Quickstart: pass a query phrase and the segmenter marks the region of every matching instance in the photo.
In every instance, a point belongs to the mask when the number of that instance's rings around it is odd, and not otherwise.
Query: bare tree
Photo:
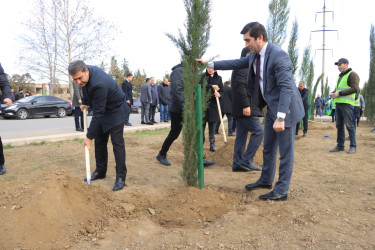
[[[35,3],[35,8],[33,12],[33,17],[25,24],[30,32],[22,36],[25,46],[23,55],[28,55],[21,57],[22,61],[28,68],[36,73],[42,78],[46,78],[46,72],[49,72],[49,80],[52,85],[56,82],[57,76],[61,82],[68,82],[70,85],[70,93],[73,93],[72,82],[67,71],[67,66],[74,60],[79,59],[90,63],[94,62],[99,64],[106,56],[110,54],[110,43],[113,39],[114,31],[115,27],[110,23],[102,18],[94,16],[93,8],[89,8],[88,0],[37,0]]]

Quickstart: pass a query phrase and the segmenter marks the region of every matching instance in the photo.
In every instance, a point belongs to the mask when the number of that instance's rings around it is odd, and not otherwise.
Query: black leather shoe
[[[205,167],[209,167],[217,163],[214,161],[203,160],[204,166]]]
[[[105,173],[104,175],[99,174],[97,171],[94,171],[91,176],[91,181],[96,181],[94,180],[102,179],[106,178],[106,177]],[[87,178],[85,178],[84,181],[87,182]]]
[[[279,194],[274,191],[270,191],[272,192],[262,195],[260,195],[259,198],[261,200],[268,200],[279,201],[283,201],[287,200],[287,194]]]
[[[132,126],[132,124],[130,123],[126,123],[125,126]]]
[[[116,178],[116,180],[113,187],[113,191],[117,191],[122,189],[125,185],[125,180],[121,178]]]
[[[249,166],[245,166],[252,170],[256,171],[260,171],[262,170],[253,163],[252,162]]]
[[[155,124],[151,122],[147,122],[149,123],[146,123],[146,125],[153,125]]]
[[[6,170],[4,165],[1,165],[0,168],[0,175],[2,175],[6,173]]]
[[[150,121],[155,124],[156,124],[159,123],[154,120]]]
[[[234,166],[232,169],[233,172],[249,172],[253,170],[244,165],[239,165],[241,166]]]
[[[147,124],[143,121],[141,121],[141,124]]]
[[[272,188],[272,184],[267,183],[260,181],[262,180],[258,180],[254,183],[248,184],[245,186],[246,189],[250,191],[256,189],[263,188],[270,189]]]
[[[80,128],[76,128],[76,131],[80,132],[84,132],[84,129]]]
[[[216,151],[215,144],[214,143],[210,143],[210,150],[211,152],[215,152]]]
[[[169,160],[168,160],[166,156],[160,154],[160,151],[159,153],[156,157],[157,160],[163,165],[170,166],[171,164]]]
[[[331,152],[335,152],[344,151],[344,147],[336,146],[336,147],[328,151]]]

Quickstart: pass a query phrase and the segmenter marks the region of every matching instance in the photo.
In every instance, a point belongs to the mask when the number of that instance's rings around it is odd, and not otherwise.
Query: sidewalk
[[[63,133],[54,135],[40,136],[29,137],[12,139],[3,139],[2,141],[3,145],[19,146],[28,144],[37,143],[44,142],[42,141],[54,142],[66,140],[72,140],[77,138],[81,139],[85,138],[85,134],[81,132],[75,132],[71,133]],[[140,131],[147,130],[154,130],[162,128],[169,128],[170,126],[170,122],[168,123],[161,123],[163,124],[158,123],[153,125],[133,124],[133,126],[124,126],[124,134]]]

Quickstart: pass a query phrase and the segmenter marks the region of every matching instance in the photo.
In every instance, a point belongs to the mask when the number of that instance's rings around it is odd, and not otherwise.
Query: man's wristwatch
[[[279,117],[277,117],[277,121],[280,122],[284,122],[285,120],[285,118]]]

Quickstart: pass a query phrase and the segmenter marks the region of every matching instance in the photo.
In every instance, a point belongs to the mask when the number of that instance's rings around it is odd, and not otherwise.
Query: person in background
[[[13,103],[15,101],[15,97],[14,90],[12,87],[11,92],[11,99]]]
[[[24,98],[23,89],[21,88],[20,87],[18,93],[15,94],[15,99],[16,101],[20,99]]]
[[[220,98],[223,91],[222,77],[212,68],[207,67],[205,74],[202,77],[202,83],[205,76],[207,80],[206,90],[210,97],[208,101],[208,107],[203,117],[203,144],[205,141],[205,128],[207,123],[208,125],[209,131],[210,151],[214,152],[216,151],[215,142],[215,135],[214,137],[216,123],[221,120],[220,119],[216,98],[216,97]]]
[[[365,102],[363,97],[360,93],[358,97],[355,101],[355,103],[353,117],[354,126],[356,127],[360,127],[359,126],[360,119],[362,115],[364,110],[365,110]]]
[[[323,100],[320,96],[320,95],[319,93],[315,99],[315,106],[316,112],[315,116],[316,118],[319,114],[320,118],[322,115],[322,110]]]
[[[9,82],[6,75],[5,76],[4,70],[2,67],[1,62],[0,64],[0,87],[1,95],[3,100],[2,100],[6,105],[11,106],[12,104],[11,94],[11,90]],[[2,175],[6,173],[5,163],[5,159],[3,151],[3,146],[1,138],[1,135],[0,137],[0,175]]]
[[[222,118],[223,118],[225,114],[227,116],[228,126],[228,136],[235,136],[233,130],[232,132],[233,123],[232,108],[232,93],[230,84],[229,80],[224,83],[223,90],[223,94],[221,98],[220,97],[221,103],[220,101],[221,106]],[[219,129],[221,124],[220,119],[216,124],[216,128],[215,134],[219,134]]]
[[[304,108],[305,114],[304,118],[303,119],[303,136],[304,138],[307,134],[308,128],[308,112],[309,108],[308,97],[308,92],[309,92],[307,88],[305,88],[305,82],[300,80],[298,88],[301,95],[302,100]],[[298,122],[296,126],[296,135],[298,135],[299,128],[300,124],[300,122]]]
[[[82,103],[83,92],[82,91],[82,86],[78,85],[73,79],[73,95],[72,104],[75,108],[74,111],[74,115],[75,125],[76,131],[84,132],[84,128],[83,113],[80,108],[80,107]]]
[[[149,116],[150,122],[154,123],[153,124],[157,123],[155,120],[155,118],[156,108],[159,103],[158,91],[157,87],[155,83],[155,79],[156,78],[152,77],[150,79],[151,95],[152,101],[150,104],[150,109]]]
[[[168,111],[169,105],[171,98],[171,90],[169,84],[168,78],[164,77],[162,84],[161,83],[158,87],[158,94],[160,105],[159,103],[160,109],[160,122],[168,122]]]
[[[149,111],[150,113],[150,105],[152,102],[151,92],[151,88],[150,83],[151,83],[150,78],[146,78],[146,82],[141,86],[141,90],[140,99],[142,105],[141,114],[141,124],[153,125],[149,118],[150,118]]]
[[[126,102],[127,106],[126,113],[125,122],[125,126],[132,126],[132,125],[129,121],[129,119],[131,111],[131,107],[133,104],[132,86],[131,82],[133,79],[133,75],[130,73],[129,72],[126,76],[126,78],[122,84],[122,89],[126,96]]]

